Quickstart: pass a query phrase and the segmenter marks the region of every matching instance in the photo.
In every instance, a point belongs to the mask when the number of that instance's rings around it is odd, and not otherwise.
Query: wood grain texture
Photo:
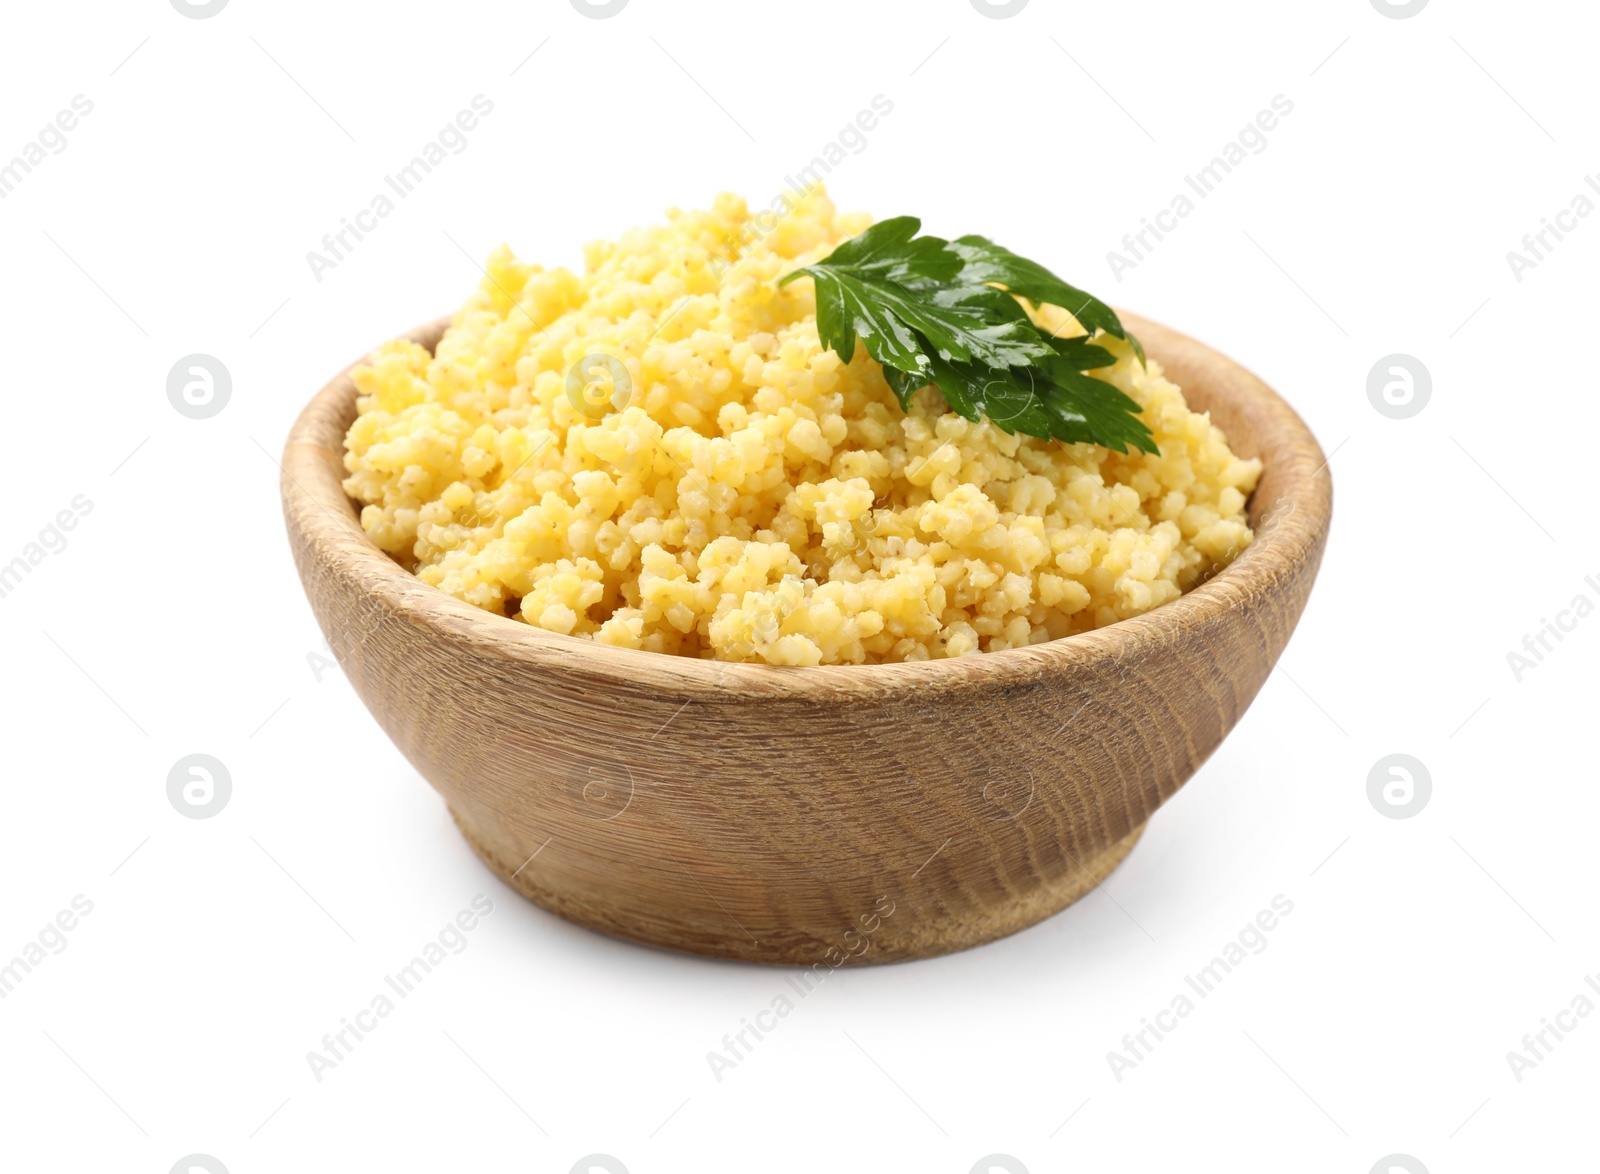
[[[297,421],[283,453],[282,495],[291,547],[311,605],[347,676],[386,733],[444,798],[473,849],[516,890],[560,915],[618,938],[710,956],[818,967],[921,958],[977,945],[1039,922],[1085,894],[1125,856],[1152,813],[1198,769],[1242,715],[1279,658],[1306,603],[1322,555],[1331,513],[1331,485],[1322,450],[1295,412],[1254,375],[1191,339],[1129,314],[1123,318],[1197,409],[1210,411],[1236,451],[1266,464],[1248,512],[1258,540],[1226,570],[1171,604],[1108,628],[1022,649],[924,663],[796,668],[720,663],[610,647],[486,613],[420,582],[367,541],[343,487],[343,437],[356,412],[348,371],[323,388]],[[448,319],[410,335],[431,350]]]

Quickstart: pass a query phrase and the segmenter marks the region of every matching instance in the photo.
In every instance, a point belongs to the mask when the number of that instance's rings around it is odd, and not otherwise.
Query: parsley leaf
[[[815,284],[819,338],[848,363],[858,343],[883,367],[886,379],[904,410],[917,390],[932,383],[953,410],[973,422],[984,416],[1002,430],[1075,443],[1092,443],[1119,450],[1159,451],[1135,401],[1106,381],[1085,373],[1114,364],[1113,353],[1092,341],[1097,331],[1129,342],[1143,363],[1145,354],[1110,307],[1056,277],[1045,268],[978,235],[951,240],[919,235],[920,219],[904,216],[878,223],[816,263],[785,275],[779,286],[808,275]],[[1017,297],[1068,309],[1092,334],[1072,339],[1052,338],[1034,326]]]
[[[964,263],[941,238],[913,238],[921,224],[915,217],[901,217],[881,223],[842,245],[824,262],[784,277],[782,285],[803,273],[812,277],[816,287],[819,333],[823,342],[841,356],[853,356],[857,337],[871,356],[886,367],[920,377],[925,385],[931,374],[930,351],[950,360],[979,362],[992,367],[1022,366],[1051,356],[1051,349],[1019,309],[1013,316],[1001,304],[1016,306],[1015,300],[983,283],[957,284]]]
[[[1092,334],[1097,329],[1130,342],[1142,363],[1144,359],[1143,351],[1136,338],[1127,333],[1112,309],[1089,294],[1066,283],[1037,263],[1019,256],[981,236],[969,235],[957,239],[949,246],[963,261],[962,279],[971,281],[1003,283],[1010,292],[1038,302],[1048,303],[1065,309]]]

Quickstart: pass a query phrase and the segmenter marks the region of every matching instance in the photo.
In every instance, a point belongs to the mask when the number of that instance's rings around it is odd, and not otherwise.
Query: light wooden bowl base
[[[886,893],[887,902],[875,909],[893,908],[870,933],[846,920],[810,928],[762,922],[759,908],[731,909],[718,900],[694,912],[709,915],[665,919],[646,908],[625,908],[603,889],[579,897],[540,885],[540,862],[563,854],[556,840],[511,844],[502,836],[479,827],[452,804],[450,814],[470,847],[502,881],[532,902],[561,917],[611,937],[689,954],[779,965],[828,968],[905,961],[972,948],[1026,929],[1087,896],[1119,866],[1144,832],[1145,823],[1093,855],[1063,862],[1059,874],[998,908],[968,911],[966,916],[948,907],[919,910],[908,905],[905,896]]]

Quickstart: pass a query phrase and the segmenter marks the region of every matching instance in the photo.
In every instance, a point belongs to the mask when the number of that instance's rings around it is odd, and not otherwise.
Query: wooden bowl
[[[820,968],[925,957],[975,946],[1033,925],[1088,893],[1124,858],[1157,808],[1214,752],[1270,674],[1306,604],[1330,524],[1331,488],[1321,448],[1293,410],[1255,376],[1193,340],[1130,314],[1125,320],[1197,409],[1209,410],[1237,453],[1263,458],[1265,470],[1248,509],[1257,541],[1221,574],[1154,612],[1082,635],[1020,649],[922,663],[794,668],[722,663],[612,647],[492,615],[420,582],[370,543],[343,488],[343,438],[357,411],[347,370],[316,395],[295,424],[283,454],[282,497],[294,557],[313,609],[348,678],[387,734],[444,798],[469,844],[506,883],[548,910],[613,937],[701,955]],[[432,350],[448,318],[409,336]]]

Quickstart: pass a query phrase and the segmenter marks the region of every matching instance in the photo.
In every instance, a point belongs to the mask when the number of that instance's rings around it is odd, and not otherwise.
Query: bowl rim
[[[370,355],[354,360],[307,403],[289,432],[279,470],[285,520],[297,549],[332,569],[398,619],[460,646],[460,653],[572,673],[594,688],[614,680],[683,700],[795,699],[813,703],[857,703],[915,691],[943,693],[1023,685],[1094,660],[1140,656],[1270,596],[1299,566],[1319,555],[1331,517],[1332,491],[1327,459],[1304,421],[1280,396],[1251,372],[1202,343],[1137,315],[1122,312],[1123,320],[1164,368],[1174,361],[1208,368],[1210,382],[1184,387],[1186,398],[1204,390],[1207,411],[1225,381],[1230,406],[1253,415],[1264,470],[1279,485],[1269,513],[1258,501],[1260,485],[1246,506],[1256,517],[1254,542],[1228,567],[1169,603],[1101,628],[1030,646],[945,659],[893,663],[786,666],[712,660],[626,648],[545,630],[477,607],[423,582],[374,545],[360,526],[357,504],[344,493],[344,436],[355,413],[356,390],[350,376]],[[441,334],[456,318],[450,314],[402,335],[433,351]]]

